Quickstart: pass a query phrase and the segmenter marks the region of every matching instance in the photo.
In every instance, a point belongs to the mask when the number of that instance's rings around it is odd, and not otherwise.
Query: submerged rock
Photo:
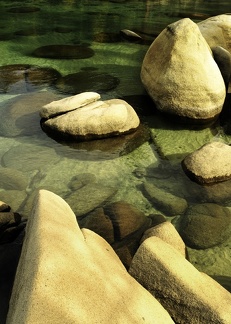
[[[59,78],[56,83],[56,87],[62,92],[66,93],[73,94],[89,91],[93,91],[101,93],[106,92],[115,88],[116,88],[119,83],[119,79],[109,74],[104,72],[94,71],[81,71],[81,72],[70,74]]]
[[[81,219],[84,215],[97,208],[103,206],[106,202],[110,201],[110,198],[115,194],[117,190],[115,188],[108,186],[96,183],[90,183],[85,185],[79,189],[73,192],[69,195],[66,198],[67,203],[70,205],[76,215],[77,219],[79,218]]]
[[[183,169],[190,178],[198,183],[203,184],[210,184],[227,180],[231,178],[231,166],[230,162],[231,158],[231,146],[228,145],[221,142],[212,142],[207,144],[206,144],[194,152],[188,155],[183,159],[182,164]]]
[[[178,197],[164,190],[159,188],[152,183],[148,182],[144,182],[144,193],[157,209],[165,213],[166,215],[171,216],[178,215],[184,213],[187,208],[188,207],[187,202],[184,198]]]
[[[83,59],[91,57],[94,55],[94,52],[90,47],[81,45],[48,45],[37,48],[32,53],[33,56],[45,58],[60,59]]]
[[[7,137],[26,136],[30,136],[42,133],[40,122],[39,112],[41,108],[41,106],[46,104],[52,100],[56,100],[61,98],[61,96],[48,91],[42,91],[28,94],[24,94],[15,97],[4,102],[0,104],[1,111],[0,126],[0,135]]]
[[[197,25],[187,18],[185,18],[170,25],[162,31],[152,44],[148,50],[143,61],[141,73],[141,79],[147,91],[160,111],[170,114],[199,121],[205,121],[215,118],[221,111],[224,103],[226,92],[225,85],[222,76],[218,67],[214,60],[209,47],[202,35]]]
[[[56,70],[52,68],[42,67],[25,64],[16,64],[12,65],[0,66],[0,93],[21,93],[34,91],[46,86],[50,86],[60,77],[60,73]]]
[[[186,245],[192,248],[201,249],[206,249],[217,245],[222,243],[231,236],[231,213],[229,209],[216,204],[210,203],[206,203],[204,204],[199,204],[189,207],[185,214],[186,215],[181,216],[180,221],[179,232],[184,241]]]

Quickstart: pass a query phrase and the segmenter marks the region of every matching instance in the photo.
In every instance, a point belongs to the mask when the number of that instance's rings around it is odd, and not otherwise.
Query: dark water
[[[157,113],[146,94],[139,77],[143,58],[148,48],[157,35],[169,24],[185,17],[189,17],[196,23],[215,15],[231,12],[231,1],[125,1],[121,0],[107,1],[49,1],[0,1],[0,67],[18,64],[37,66],[41,68],[53,69],[63,77],[56,88],[44,82],[38,83],[39,76],[36,84],[29,85],[20,79],[15,83],[17,77],[10,69],[3,73],[9,74],[7,86],[1,84],[0,105],[1,116],[0,125],[0,136],[1,172],[8,168],[7,180],[1,182],[0,199],[5,201],[27,218],[30,214],[34,192],[39,188],[46,188],[67,199],[73,192],[73,179],[84,173],[95,175],[97,184],[115,188],[118,192],[110,201],[124,200],[134,205],[147,215],[160,212],[143,194],[141,188],[144,181],[154,179],[156,185],[165,190],[187,199],[189,205],[207,201],[202,194],[203,188],[190,181],[182,172],[180,162],[182,158],[210,140],[215,139],[231,142],[230,137],[224,133],[220,123],[202,129],[198,129],[173,123]],[[129,139],[129,146],[125,139],[112,139],[79,144],[61,143],[50,138],[41,130],[38,111],[42,104],[54,100],[55,96],[66,96],[83,91],[83,75],[94,75],[95,71],[103,77],[96,80],[103,99],[122,98],[128,101],[136,110],[142,122],[153,134],[149,141],[144,134],[139,139]],[[231,276],[231,240],[208,250],[197,250],[189,249],[192,263],[201,270],[213,275]],[[53,57],[40,53],[37,48],[51,45],[63,45],[61,52],[55,48]],[[142,39],[132,39],[122,32],[125,28],[137,33]],[[78,57],[72,57],[70,51],[64,46],[75,45],[79,50]],[[68,74],[80,73],[81,78],[71,79]],[[45,97],[38,95],[38,91],[45,93]],[[93,81],[88,90],[96,85]],[[226,206],[231,206],[227,198]],[[26,67],[26,76],[30,77]],[[171,220],[175,217],[165,216]],[[22,180],[26,184],[21,187]],[[22,103],[16,103],[19,98]],[[70,80],[66,84],[63,80]],[[71,205],[74,211],[76,206]]]

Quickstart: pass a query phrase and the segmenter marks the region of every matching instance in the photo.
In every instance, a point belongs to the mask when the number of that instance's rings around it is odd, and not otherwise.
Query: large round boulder
[[[199,121],[207,121],[216,117],[221,111],[224,103],[226,92],[225,85],[220,71],[214,59],[210,48],[201,33],[197,25],[187,17],[167,26],[154,41],[148,50],[143,61],[141,73],[141,79],[147,91],[160,111],[170,114]]]

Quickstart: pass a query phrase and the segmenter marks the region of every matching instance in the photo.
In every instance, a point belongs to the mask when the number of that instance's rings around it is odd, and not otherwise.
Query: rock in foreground
[[[80,230],[74,214],[70,208],[61,198],[46,190],[40,190],[39,194],[35,203],[32,215],[28,221],[25,239],[13,289],[7,321],[12,324],[17,323],[54,323],[58,324],[81,323],[132,323],[159,323],[163,324],[174,323],[169,315],[156,299],[150,294],[128,274],[117,256],[108,243],[92,231],[85,229]]]

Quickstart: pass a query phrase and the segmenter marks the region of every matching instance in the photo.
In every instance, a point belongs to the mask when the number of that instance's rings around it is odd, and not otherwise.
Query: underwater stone
[[[119,83],[119,79],[109,74],[104,72],[94,71],[83,71],[76,73],[67,75],[58,79],[55,85],[61,92],[73,94],[81,93],[82,92],[93,91],[101,93],[106,92],[115,88],[116,88]]]
[[[30,92],[43,88],[41,87],[50,86],[60,77],[60,73],[56,70],[52,68],[42,67],[24,64],[16,64],[12,65],[0,66],[0,93],[21,93]]]
[[[37,48],[32,53],[33,56],[44,58],[63,59],[83,59],[91,57],[94,55],[94,52],[90,47],[81,45],[48,45]]]
[[[171,216],[178,215],[184,213],[188,206],[187,201],[183,198],[178,197],[164,190],[159,188],[152,183],[149,182],[145,182],[143,188],[144,186],[144,195],[146,195],[148,199],[152,202],[153,206],[166,214],[166,215]]]
[[[206,249],[217,245],[222,243],[231,236],[231,213],[229,209],[213,203],[206,203],[204,204],[199,204],[189,207],[185,214],[180,219],[179,232],[184,241],[186,245],[192,248],[199,249]]]
[[[37,134],[41,134],[42,130],[40,125],[40,121],[39,112],[42,105],[49,103],[52,99],[56,100],[62,97],[53,93],[49,91],[43,91],[41,92],[36,92],[28,94],[23,94],[15,97],[4,102],[0,104],[1,109],[0,128],[0,135],[6,137],[27,136],[31,136]]]
[[[65,200],[71,207],[76,215],[77,218],[81,218],[88,213],[98,207],[100,207],[110,200],[110,198],[118,191],[115,188],[108,186],[96,183],[91,183],[84,186],[67,196]]]

